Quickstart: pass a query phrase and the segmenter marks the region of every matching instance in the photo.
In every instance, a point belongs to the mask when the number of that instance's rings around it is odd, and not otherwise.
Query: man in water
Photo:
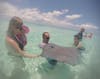
[[[81,50],[85,50],[85,49],[82,45],[82,43],[81,43],[78,35],[75,35],[74,38],[74,44],[76,47],[77,48]]]
[[[85,32],[85,29],[83,28],[81,28],[79,33],[77,34],[79,37],[80,42],[81,41],[83,37],[83,32]]]
[[[42,36],[43,41],[42,42],[40,45],[40,48],[44,48],[45,45],[49,44],[50,36],[48,32],[44,32]],[[55,66],[57,64],[57,60],[51,59],[52,58],[47,58],[47,60],[50,65]]]

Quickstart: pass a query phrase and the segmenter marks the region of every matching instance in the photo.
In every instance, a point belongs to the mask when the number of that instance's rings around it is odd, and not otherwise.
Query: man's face
[[[45,33],[45,38],[47,39],[51,38],[50,37],[48,33]]]
[[[81,32],[85,32],[85,29],[83,28],[81,28]]]
[[[76,37],[74,37],[74,42],[79,42],[78,38]]]

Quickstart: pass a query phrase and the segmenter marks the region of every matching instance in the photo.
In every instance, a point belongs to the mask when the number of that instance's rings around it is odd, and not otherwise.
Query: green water
[[[72,66],[67,64],[59,63],[58,63],[56,67],[52,69],[53,68],[50,68],[48,63],[47,63],[46,59],[42,57],[31,59],[27,58],[23,58],[26,65],[25,66],[24,70],[26,70],[30,75],[30,79],[100,79],[100,57],[99,48],[97,44],[99,40],[100,39],[95,36],[97,35],[94,35],[93,39],[85,39],[83,40],[83,44],[86,49],[86,50],[82,52],[81,57],[81,63],[76,65],[77,66]],[[73,35],[74,35],[78,32],[76,31],[66,29],[56,28],[55,28],[47,26],[32,24],[34,23],[25,23],[30,29],[30,33],[28,34],[27,35],[28,44],[26,45],[25,50],[26,50],[30,53],[39,54],[43,51],[37,46],[41,43],[42,40],[41,35],[42,37],[42,33],[46,31],[50,33],[50,38],[51,36],[50,42],[55,43],[62,46],[66,46],[67,47],[72,46],[73,42]],[[14,67],[13,63],[12,63],[10,58],[7,54],[7,50],[5,46],[5,38],[6,32],[8,25],[8,21],[1,21],[0,24],[0,45],[1,43],[0,48],[0,79],[9,79],[9,78],[12,74]],[[20,76],[21,75],[24,77],[21,79],[24,79],[25,73],[24,76],[21,72]],[[19,76],[18,74],[15,79],[18,79],[18,75]],[[28,77],[27,79],[29,79]]]

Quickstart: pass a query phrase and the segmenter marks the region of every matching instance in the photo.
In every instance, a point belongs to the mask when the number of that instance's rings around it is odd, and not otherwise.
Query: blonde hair
[[[22,26],[23,22],[22,19],[16,16],[14,16],[14,18],[13,16],[11,20],[10,20],[8,29],[7,34],[10,36],[14,36],[14,34],[13,30],[16,29],[16,26]]]

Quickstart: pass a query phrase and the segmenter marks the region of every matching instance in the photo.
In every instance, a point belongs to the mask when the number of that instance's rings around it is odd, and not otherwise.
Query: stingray
[[[44,46],[41,56],[42,55],[44,57],[53,59],[58,61],[61,62],[73,65],[76,65],[78,62],[79,56],[79,52],[77,48],[73,47],[67,47],[61,46],[51,43]]]

